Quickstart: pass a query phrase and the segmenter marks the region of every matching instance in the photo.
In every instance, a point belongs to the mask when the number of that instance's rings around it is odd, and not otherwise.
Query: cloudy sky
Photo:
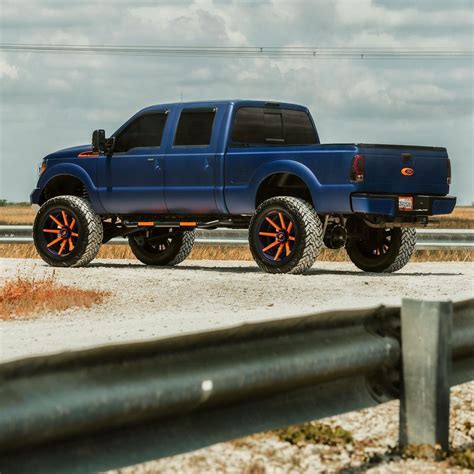
[[[473,58],[416,60],[303,59],[176,58],[90,55],[13,53],[2,52],[0,58],[0,198],[25,202],[35,182],[37,165],[45,154],[60,148],[89,142],[92,129],[103,128],[110,133],[143,106],[163,102],[199,99],[249,98],[296,102],[307,105],[313,113],[322,142],[361,142],[394,143],[447,146],[453,165],[453,194],[458,195],[460,204],[474,202],[473,139]],[[170,1],[119,1],[0,0],[0,43],[15,43],[186,46],[255,46],[434,47],[460,49],[473,49],[473,1],[440,0],[408,2],[393,0],[226,1],[222,0]]]

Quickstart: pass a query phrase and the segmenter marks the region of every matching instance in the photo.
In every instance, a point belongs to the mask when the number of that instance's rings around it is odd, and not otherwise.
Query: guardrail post
[[[402,303],[401,317],[402,355],[402,389],[400,399],[400,423],[399,440],[401,448],[411,444],[419,444],[440,445],[443,450],[448,451],[449,431],[449,410],[450,388],[448,377],[450,372],[451,356],[451,334],[453,306],[451,302],[435,302],[404,299]]]

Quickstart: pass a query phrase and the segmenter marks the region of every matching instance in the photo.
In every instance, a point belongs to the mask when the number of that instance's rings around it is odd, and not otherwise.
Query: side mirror
[[[106,139],[105,136],[105,130],[101,129],[97,130],[95,130],[92,135],[92,151],[97,153],[101,153],[105,152]]]

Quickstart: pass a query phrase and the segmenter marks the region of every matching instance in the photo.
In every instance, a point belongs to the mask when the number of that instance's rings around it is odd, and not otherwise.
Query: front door
[[[166,209],[164,193],[164,154],[161,149],[161,141],[168,114],[165,110],[146,113],[132,120],[117,132],[113,155],[109,157],[103,156],[99,157],[99,197],[106,212],[113,214],[131,214],[150,213],[157,214],[166,213]]]
[[[217,162],[216,157],[216,138],[213,133],[213,127],[215,120],[216,110],[212,108],[188,108],[181,111],[178,121],[174,138],[167,151],[165,159],[165,200],[169,214],[193,215],[216,214],[217,210],[215,195],[215,189],[216,185],[215,178]]]

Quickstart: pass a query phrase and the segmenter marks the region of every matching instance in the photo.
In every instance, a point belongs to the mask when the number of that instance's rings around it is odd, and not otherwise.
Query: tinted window
[[[183,110],[181,113],[177,129],[174,145],[177,146],[204,146],[210,144],[215,112],[214,110]]]
[[[256,107],[242,107],[237,110],[234,123],[232,138],[232,142],[236,144],[265,144],[263,129],[263,109]]]
[[[284,144],[285,142],[283,134],[283,126],[282,117],[280,112],[276,113],[264,113],[264,125],[265,141],[270,144],[275,143],[279,143]]]
[[[242,107],[237,110],[235,118],[232,135],[232,143],[236,145],[240,144],[259,145],[302,145],[318,143],[315,130],[311,122],[308,114],[304,111],[289,109],[276,109],[257,107]]]
[[[313,144],[317,143],[315,131],[308,114],[303,111],[285,109],[283,112],[285,135],[285,141],[287,145],[296,145]]]
[[[163,112],[161,113],[156,113],[143,115],[139,117],[127,126],[116,138],[114,149],[114,152],[125,152],[137,147],[160,147],[164,128],[166,122],[167,114]]]

